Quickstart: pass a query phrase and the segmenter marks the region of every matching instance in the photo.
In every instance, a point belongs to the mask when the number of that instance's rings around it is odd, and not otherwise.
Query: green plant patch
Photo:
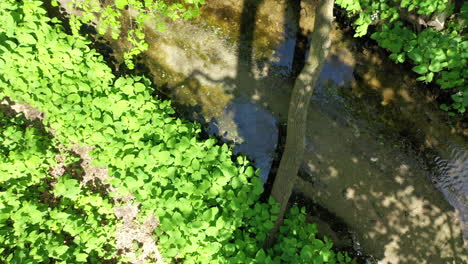
[[[428,83],[435,81],[443,90],[447,89],[453,101],[449,104],[441,104],[440,109],[449,111],[449,115],[464,114],[468,106],[468,86],[466,82],[468,78],[468,71],[466,67],[468,55],[468,42],[463,34],[467,25],[468,3],[464,2],[459,13],[453,15],[454,5],[447,0],[415,0],[384,1],[354,0],[336,0],[338,5],[346,10],[349,17],[353,18],[355,26],[355,37],[366,36],[369,25],[375,25],[376,32],[372,34],[371,38],[376,40],[379,45],[391,52],[390,58],[397,63],[402,63],[408,60],[414,65],[412,70],[420,75],[416,80]],[[427,22],[435,19],[438,15],[443,14],[442,18],[447,18],[442,31],[437,31],[429,27],[424,29],[417,34],[403,22],[409,18],[400,17],[402,13],[410,13],[415,23],[421,23],[415,18],[419,16]]]
[[[57,154],[55,142],[46,135],[26,121],[22,116],[9,117],[0,111],[0,246],[0,263],[98,263],[106,259],[111,259],[115,257],[115,239],[113,235],[115,230],[115,216],[110,202],[80,186],[77,181],[66,174],[56,179],[48,173],[57,165],[55,158]],[[62,157],[68,162],[73,162],[72,157]]]
[[[355,30],[356,31],[355,36],[360,37],[366,35],[368,31],[368,27],[373,24],[380,23],[388,24],[389,23],[398,21],[403,10],[427,17],[430,17],[435,14],[448,11],[447,16],[449,16],[453,7],[448,0],[399,0],[395,1],[385,0],[378,1],[366,0],[336,0],[336,4],[347,11],[348,16],[354,18]]]
[[[468,87],[466,81],[468,77],[468,71],[465,66],[468,62],[468,41],[458,35],[456,31],[449,34],[431,29],[426,29],[417,35],[411,30],[406,27],[400,22],[394,24],[382,26],[382,31],[372,34],[371,38],[375,39],[381,47],[388,49],[393,53],[389,57],[398,63],[404,62],[408,57],[415,66],[411,69],[420,75],[422,75],[416,79],[427,83],[435,81],[442,89],[446,89],[453,93],[451,97],[454,102],[449,106],[445,105],[441,105],[442,109],[447,111],[451,110],[463,114],[468,106]]]

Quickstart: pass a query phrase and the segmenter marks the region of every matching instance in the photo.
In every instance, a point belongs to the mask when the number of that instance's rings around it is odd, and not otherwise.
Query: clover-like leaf
[[[72,179],[68,176],[61,176],[54,189],[54,193],[58,196],[62,196],[66,198],[72,199],[72,200],[78,197],[81,192],[81,189],[77,180],[73,179]]]

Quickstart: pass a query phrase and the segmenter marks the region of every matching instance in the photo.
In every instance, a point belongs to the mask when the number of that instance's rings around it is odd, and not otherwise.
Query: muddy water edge
[[[335,25],[332,50],[325,64],[309,110],[305,155],[296,186],[295,200],[310,208],[310,219],[318,224],[322,234],[331,237],[339,248],[351,248],[358,254],[374,256],[367,261],[385,263],[467,263],[464,241],[462,231],[467,232],[468,215],[468,156],[467,129],[462,126],[449,126],[444,113],[438,110],[434,95],[414,81],[415,77],[403,66],[397,66],[387,59],[387,55],[367,41],[353,39],[343,25]],[[201,17],[194,21],[168,23],[166,32],[146,31],[150,48],[139,60],[139,70],[151,77],[161,93],[172,99],[185,117],[203,123],[208,132],[231,144],[236,153],[247,154],[261,170],[261,178],[266,181],[272,164],[278,159],[278,143],[284,135],[279,128],[284,127],[293,79],[304,58],[307,45],[311,45],[305,36],[313,29],[314,3],[309,1],[261,0],[240,1],[230,0],[211,0],[202,8]],[[129,44],[122,40],[106,39],[107,52],[118,66]],[[118,74],[126,72],[117,66],[113,70]]]

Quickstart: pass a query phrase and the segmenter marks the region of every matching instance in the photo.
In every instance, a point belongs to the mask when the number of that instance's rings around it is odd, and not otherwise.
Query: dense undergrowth
[[[454,14],[455,5],[447,0],[401,0],[396,1],[384,0],[380,1],[360,0],[337,0],[336,3],[347,11],[349,16],[353,18],[356,32],[355,36],[363,36],[367,34],[370,25],[375,26],[375,32],[371,34],[371,38],[375,39],[380,47],[390,50],[390,58],[397,63],[408,61],[415,66],[411,69],[421,76],[416,79],[428,83],[435,82],[444,91],[450,95],[452,102],[440,106],[444,111],[449,111],[449,115],[464,114],[468,108],[468,86],[466,82],[468,78],[468,70],[466,66],[468,62],[468,41],[465,34],[468,21],[468,2],[465,1],[459,12]],[[423,27],[420,32],[413,30],[414,26]]]
[[[56,142],[48,137],[45,133],[34,126],[20,115],[13,117],[0,112],[0,246],[0,263],[48,263],[54,260],[62,260],[68,263],[82,263],[88,261],[95,262],[113,255],[113,247],[107,234],[115,231],[115,218],[112,205],[107,199],[80,186],[77,180],[67,173],[56,180],[49,172],[58,165],[55,158],[58,154]],[[69,165],[74,161],[73,157],[61,152],[61,158],[65,161],[63,165]],[[52,190],[51,183],[55,186]]]
[[[0,99],[6,96],[17,102],[27,102],[45,114],[44,127],[55,135],[53,140],[48,140],[42,133],[27,125],[23,119],[0,116],[2,161],[0,173],[0,262],[15,263],[98,263],[108,259],[123,261],[115,249],[115,229],[120,224],[113,214],[113,208],[125,196],[134,196],[133,203],[139,206],[138,222],[155,215],[161,223],[153,232],[160,251],[168,262],[199,263],[350,263],[350,258],[334,252],[330,241],[317,239],[315,226],[306,223],[304,210],[293,207],[284,223],[276,245],[265,252],[262,245],[268,231],[273,227],[274,214],[278,209],[275,202],[261,203],[259,197],[263,190],[258,174],[243,156],[233,160],[231,150],[225,145],[220,146],[215,139],[200,140],[200,126],[174,117],[170,102],[151,97],[151,84],[145,77],[135,76],[115,78],[98,53],[88,47],[89,42],[82,38],[65,34],[59,21],[47,18],[40,1],[30,0],[18,1],[0,1]],[[48,172],[55,163],[56,147],[59,143],[69,149],[75,144],[95,147],[91,152],[95,165],[107,166],[111,180],[106,182],[119,190],[102,197],[80,186],[79,181],[67,174],[52,180]],[[39,198],[47,194],[58,202],[54,206]],[[135,245],[137,252],[142,249]],[[57,183],[50,185],[51,180]]]

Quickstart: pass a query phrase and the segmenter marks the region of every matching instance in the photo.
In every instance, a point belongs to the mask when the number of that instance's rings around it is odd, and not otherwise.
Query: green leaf
[[[403,63],[405,60],[405,53],[401,53],[397,55],[396,61],[399,63]]]
[[[72,102],[75,103],[79,103],[81,100],[80,96],[77,94],[73,93],[73,94],[68,95],[67,100]]]
[[[254,170],[253,167],[249,166],[249,168],[248,166],[245,172],[245,174],[247,178],[251,178],[254,174]]]
[[[424,64],[420,65],[419,65],[412,68],[413,71],[419,74],[425,74],[428,70],[428,66]]]
[[[121,100],[115,103],[115,104],[111,106],[112,111],[114,120],[118,120],[122,114],[128,110],[128,101],[124,100]]]
[[[212,221],[215,217],[219,210],[217,207],[211,207],[211,208],[207,210],[203,213],[202,218],[203,219],[208,222]]]
[[[56,195],[66,197],[64,198],[75,199],[80,194],[81,190],[78,181],[74,179],[70,179],[70,178],[66,176],[61,176],[63,177],[60,177],[58,182],[55,187],[54,192]]]
[[[433,72],[429,72],[425,77],[425,80],[427,83],[432,82],[434,75],[434,73]]]
[[[303,261],[308,261],[312,260],[312,259],[314,255],[314,251],[312,247],[313,246],[307,245],[303,247],[300,252],[300,256]]]
[[[273,229],[274,225],[272,222],[268,221],[267,221],[263,223],[263,227],[267,230],[269,230]]]
[[[449,107],[445,104],[441,104],[440,107],[442,110],[447,111],[449,110]]]
[[[265,263],[266,257],[267,257],[264,250],[262,249],[261,249],[256,253],[255,258],[255,260],[259,263]]]
[[[429,70],[433,72],[437,72],[441,71],[443,67],[441,63],[436,61],[433,61],[429,67]]]
[[[146,86],[144,84],[140,83],[136,83],[135,82],[134,87],[135,92],[140,93],[146,90]]]
[[[126,85],[122,87],[121,86],[122,91],[126,94],[130,96],[134,95],[134,86],[132,85]]]
[[[32,35],[28,34],[19,34],[18,39],[18,40],[20,43],[21,44],[35,44],[36,42],[36,40]]]
[[[320,255],[322,256],[324,261],[327,262],[332,258],[333,254],[333,252],[329,250],[322,250],[321,252],[320,250]]]
[[[218,233],[218,228],[217,228],[213,226],[212,226],[208,228],[207,228],[205,232],[207,235],[208,236],[216,237],[216,236]]]
[[[264,192],[263,187],[263,183],[260,179],[256,178],[253,178],[252,180],[253,188],[253,192],[255,195],[259,195]]]
[[[162,151],[154,154],[155,156],[155,161],[156,161],[161,164],[168,164],[171,159],[171,155],[169,151]]]
[[[59,259],[63,259],[65,258],[64,254],[68,251],[69,247],[66,245],[60,245],[62,246],[58,246],[53,249],[53,256]]]
[[[79,254],[75,254],[75,257],[77,261],[82,262],[87,262],[87,260],[88,254],[84,253],[77,253]]]
[[[115,0],[115,2],[114,2],[116,7],[119,9],[124,9],[127,4],[128,4],[128,0]]]
[[[463,102],[463,98],[457,94],[452,94],[454,95],[451,95],[452,100],[458,103],[459,103]]]

